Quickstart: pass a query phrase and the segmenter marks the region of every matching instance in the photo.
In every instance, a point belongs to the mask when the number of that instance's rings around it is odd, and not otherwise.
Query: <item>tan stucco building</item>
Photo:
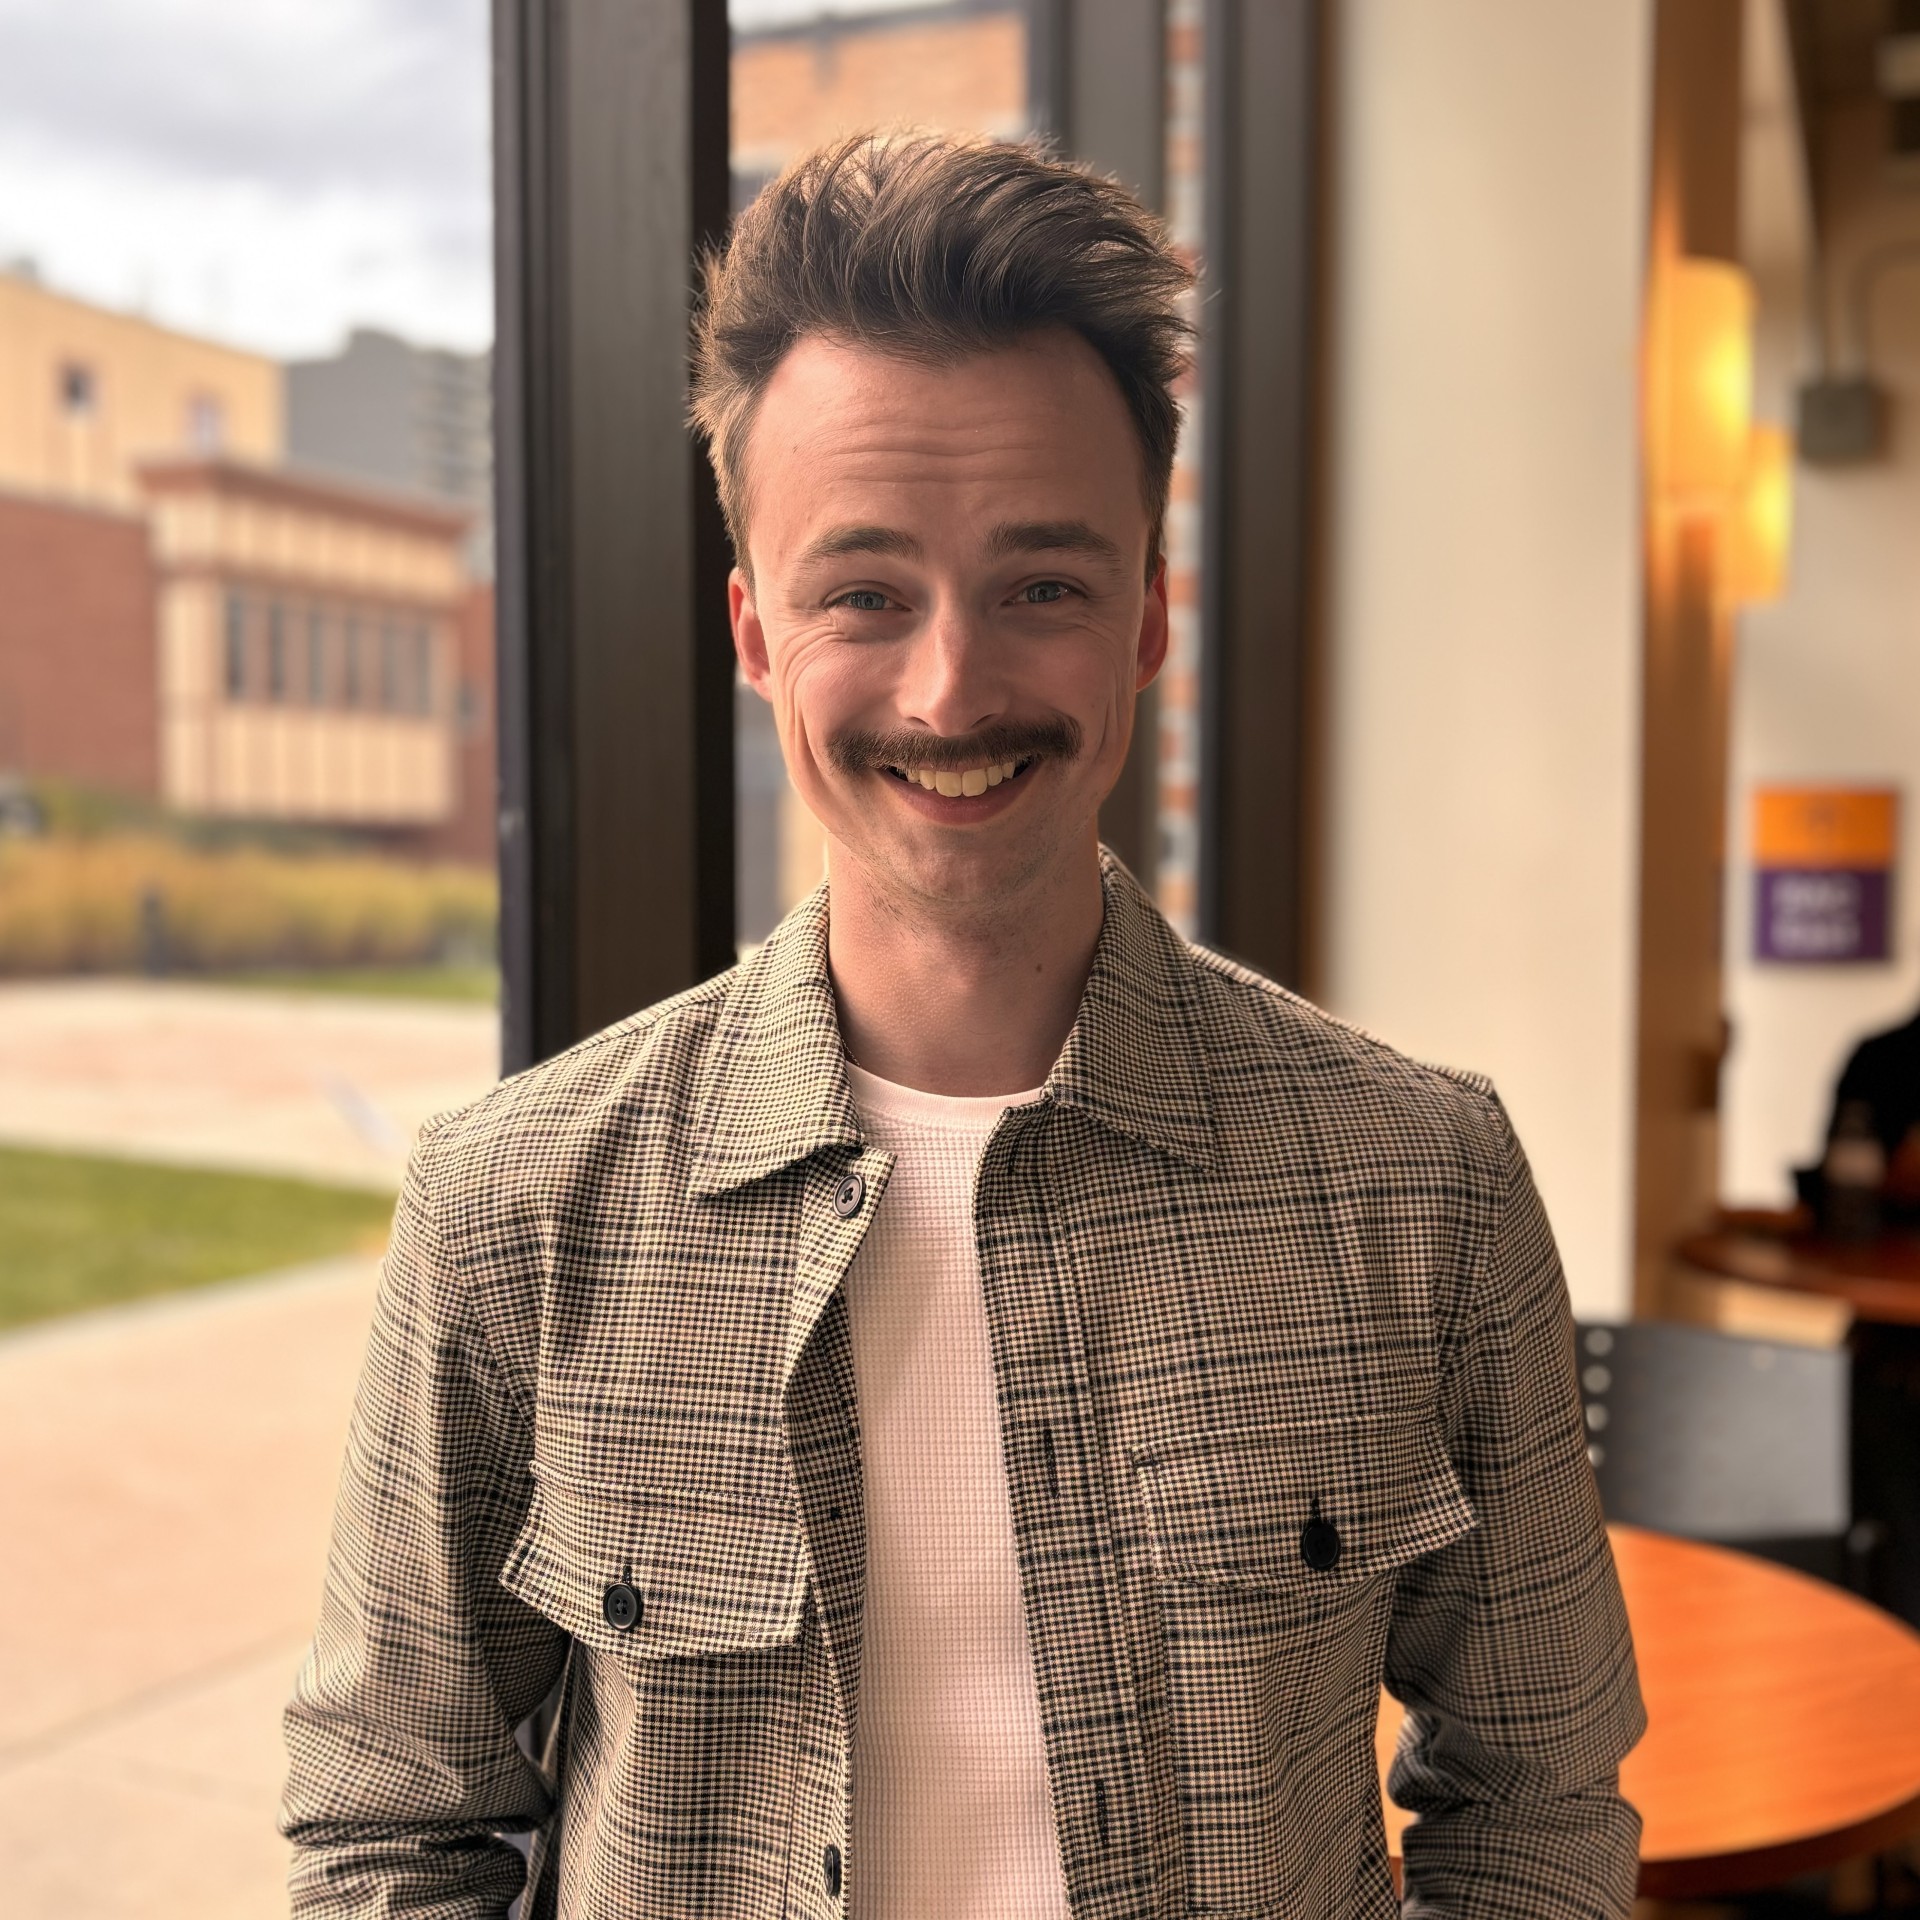
[[[0,488],[35,497],[136,511],[143,501],[136,473],[141,460],[184,452],[220,453],[255,462],[277,462],[284,454],[284,376],[278,362],[63,295],[16,271],[0,275]]]
[[[375,827],[427,828],[450,820],[458,801],[455,760],[460,694],[456,678],[456,627],[468,590],[459,552],[468,517],[462,511],[297,471],[205,457],[174,457],[141,466],[158,578],[157,655],[161,798],[188,813]]]

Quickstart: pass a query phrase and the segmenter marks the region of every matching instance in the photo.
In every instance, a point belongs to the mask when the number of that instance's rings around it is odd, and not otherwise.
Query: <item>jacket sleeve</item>
[[[1641,1821],[1618,1791],[1618,1766],[1646,1726],[1628,1624],[1586,1448],[1568,1295],[1549,1227],[1518,1143],[1496,1098],[1490,1104],[1502,1165],[1497,1213],[1470,1294],[1442,1313],[1440,1405],[1449,1453],[1478,1520],[1471,1532],[1410,1568],[1397,1594],[1385,1665],[1387,1685],[1409,1710],[1388,1785],[1395,1802],[1418,1817],[1405,1833],[1404,1915],[1415,1920],[1592,1920],[1628,1914],[1633,1902]]]
[[[498,1920],[523,1884],[523,1859],[501,1833],[538,1828],[553,1808],[548,1783],[517,1747],[514,1728],[551,1692],[565,1660],[566,1634],[498,1586],[497,1577],[528,1503],[531,1433],[441,1233],[431,1192],[430,1140],[416,1150],[400,1200],[351,1423],[317,1633],[284,1719],[290,1767],[280,1829],[295,1847],[291,1883],[294,1920],[369,1920],[405,1912],[450,1920]]]

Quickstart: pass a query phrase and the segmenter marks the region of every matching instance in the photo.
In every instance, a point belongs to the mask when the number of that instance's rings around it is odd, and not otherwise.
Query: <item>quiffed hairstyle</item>
[[[737,559],[747,567],[745,447],[757,404],[782,357],[802,337],[818,334],[922,362],[945,363],[1006,345],[1039,328],[1071,327],[1099,353],[1120,387],[1140,443],[1150,528],[1148,575],[1158,563],[1178,425],[1174,384],[1185,368],[1191,327],[1179,305],[1194,279],[1156,218],[1119,184],[1036,146],[925,134],[890,136],[865,133],[830,142],[793,162],[739,214],[725,243],[702,259],[703,293],[695,339],[691,419],[706,437]]]

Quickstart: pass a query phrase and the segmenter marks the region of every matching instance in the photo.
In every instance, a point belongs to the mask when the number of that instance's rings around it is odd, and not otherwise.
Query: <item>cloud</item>
[[[157,318],[288,354],[324,351],[356,320],[451,344],[482,345],[491,328],[487,0],[0,0],[0,253],[33,255],[50,281],[97,300],[150,305]]]

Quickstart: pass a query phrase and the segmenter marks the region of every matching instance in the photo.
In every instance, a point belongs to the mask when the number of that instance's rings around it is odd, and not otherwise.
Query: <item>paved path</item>
[[[184,983],[102,980],[0,984],[0,1142],[291,1175],[396,1191],[408,1146],[425,1118],[474,1099],[498,1077],[498,1021],[492,1008]]]
[[[0,1604],[0,1850],[8,1911],[71,1920],[260,1920],[286,1911],[287,1850],[274,1829],[284,1772],[279,1723],[316,1614],[350,1400],[370,1323],[376,1268],[357,1259],[77,1317],[0,1338],[0,1538],[6,1545]]]

